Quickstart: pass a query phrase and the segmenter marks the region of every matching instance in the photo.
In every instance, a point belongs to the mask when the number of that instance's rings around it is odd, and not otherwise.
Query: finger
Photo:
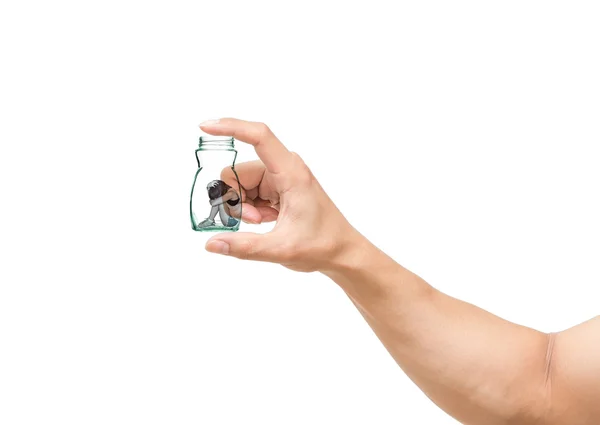
[[[231,216],[237,219],[241,219],[245,222],[251,224],[259,224],[263,222],[270,222],[276,220],[278,215],[278,211],[272,208],[262,206],[258,207],[254,206],[252,200],[247,200],[250,202],[243,202],[241,209],[241,218],[238,210],[234,211],[229,211]]]
[[[255,198],[253,204],[254,205],[258,207],[268,207],[272,206],[271,201],[265,199],[259,198]]]
[[[255,207],[256,210],[260,213],[261,217],[260,223],[262,223],[276,221],[278,217],[278,212],[277,210],[270,207]]]
[[[262,123],[245,121],[232,118],[222,118],[222,119],[206,121],[198,126],[205,132],[212,135],[220,135],[231,136],[241,141],[253,145],[257,154],[270,172],[274,173],[278,173],[285,169],[287,165],[291,162],[293,158],[291,153],[277,138],[266,125]]]
[[[244,202],[241,209],[242,211],[242,215],[241,219],[245,222],[251,224],[259,224],[265,222],[271,222],[276,220],[278,216],[278,211],[272,208],[268,207],[257,207],[248,202]],[[240,218],[238,215],[232,214],[233,218]]]
[[[239,233],[220,234],[215,236],[208,240],[205,247],[207,251],[220,254],[227,255],[242,259],[262,261],[277,262],[278,258],[277,251],[277,247],[281,244],[278,239],[273,233],[261,234],[238,232]]]
[[[259,191],[252,191],[260,184],[266,170],[264,164],[260,161],[255,161],[245,162],[235,166],[235,174],[231,167],[224,168],[221,173],[221,179],[230,186],[236,188],[238,187],[238,179],[245,192],[248,197],[252,198],[251,194]],[[243,201],[245,201],[245,197],[243,197]],[[253,193],[248,193],[250,191]]]
[[[257,197],[252,200],[252,205],[258,208],[259,207],[269,207],[272,209],[276,209],[274,210],[279,211],[279,203],[280,202],[271,200],[260,198],[262,197]]]
[[[258,188],[253,188],[246,191],[247,201],[256,199],[258,196]]]
[[[255,207],[249,203],[242,203],[242,220],[247,223],[253,224],[257,224],[261,223],[262,219],[262,215],[260,211]]]

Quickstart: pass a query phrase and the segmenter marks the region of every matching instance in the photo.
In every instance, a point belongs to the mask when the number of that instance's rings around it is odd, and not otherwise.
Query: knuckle
[[[304,161],[301,156],[297,153],[292,151],[293,152],[290,152],[293,158],[294,164],[299,167],[303,166],[307,166],[306,165]]]
[[[293,163],[293,168],[295,171],[295,175],[298,183],[305,185],[310,185],[315,179],[310,169],[300,156],[296,153],[292,151]]]
[[[270,128],[264,123],[260,122],[256,123],[258,140],[263,140],[267,137],[270,136],[271,132]]]
[[[234,176],[233,171],[231,167],[226,167],[222,169],[220,176],[221,180],[226,181],[226,182],[234,178]]]

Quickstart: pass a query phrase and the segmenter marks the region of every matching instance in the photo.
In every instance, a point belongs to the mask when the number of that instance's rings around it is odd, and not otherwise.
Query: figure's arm
[[[236,195],[234,191],[230,190],[227,193],[222,196],[218,198],[210,200],[210,205],[212,206],[216,206],[228,201],[229,200],[233,199]]]
[[[206,250],[243,259],[275,262],[297,271],[321,271],[334,280],[348,295],[396,361],[411,379],[442,409],[467,425],[519,424],[524,425],[600,425],[600,317],[564,332],[548,335],[501,319],[479,308],[441,293],[394,261],[370,243],[347,222],[298,155],[289,152],[264,124],[228,119],[203,123],[202,129],[209,134],[234,136],[239,140],[252,144],[261,160],[236,166],[242,187],[243,221],[255,223],[277,219],[277,224],[271,232],[260,234],[241,232],[215,235],[207,243]],[[228,167],[223,171],[222,180],[236,185],[236,177]],[[267,205],[279,205],[277,211]]]
[[[405,269],[361,237],[357,237],[344,255],[325,273],[342,287],[398,364],[432,401],[452,416],[466,424],[517,424],[596,425],[600,423],[600,317],[569,330],[554,334],[546,334],[508,322],[472,305],[439,292],[419,277]]]

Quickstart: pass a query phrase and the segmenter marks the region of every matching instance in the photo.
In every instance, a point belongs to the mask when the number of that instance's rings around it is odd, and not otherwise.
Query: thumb
[[[237,233],[221,234],[214,236],[208,240],[205,247],[207,251],[214,253],[231,256],[242,259],[261,261],[277,262],[276,253],[279,244],[276,237],[272,233],[260,234],[245,232],[239,232]]]

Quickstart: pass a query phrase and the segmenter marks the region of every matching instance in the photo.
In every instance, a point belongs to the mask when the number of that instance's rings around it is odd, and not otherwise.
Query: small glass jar
[[[239,228],[242,210],[241,187],[234,167],[237,153],[234,147],[234,141],[233,137],[203,136],[199,138],[199,147],[195,152],[198,166],[191,192],[190,203],[190,217],[193,230],[208,232],[237,231]],[[222,172],[230,167],[233,172],[227,182],[222,180]]]

